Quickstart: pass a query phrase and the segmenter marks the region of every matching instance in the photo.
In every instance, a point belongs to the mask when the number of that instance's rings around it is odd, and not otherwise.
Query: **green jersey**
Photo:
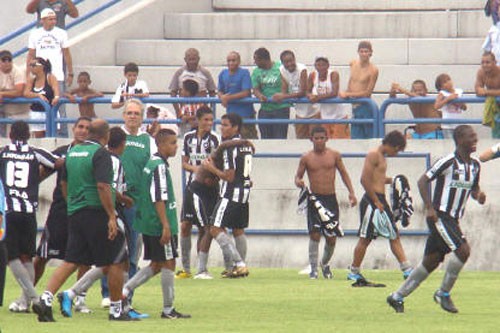
[[[113,184],[113,170],[111,157],[109,152],[97,142],[89,141],[83,143],[75,146],[68,152],[65,162],[65,172],[63,172],[63,178],[67,183],[67,208],[68,216],[83,208],[103,208],[97,188],[97,183]],[[115,201],[115,191],[110,185],[113,203]]]
[[[134,199],[135,203],[139,198],[139,190],[143,169],[144,167],[151,157],[157,150],[154,140],[149,134],[141,131],[136,135],[131,135],[123,126],[122,128],[127,134],[125,150],[121,157],[125,175],[126,189],[126,194]]]
[[[133,224],[134,229],[143,234],[154,236],[160,236],[162,233],[162,225],[155,207],[156,202],[163,202],[165,206],[167,218],[169,222],[171,234],[174,235],[178,234],[178,224],[175,195],[167,161],[158,154],[155,154],[148,162],[144,168],[142,173],[142,177],[140,185],[139,198],[137,202],[137,214]]]
[[[273,62],[272,68],[268,69],[262,69],[258,67],[253,70],[251,78],[252,82],[252,86],[255,88],[259,88],[262,93],[269,99],[275,94],[281,92],[282,86],[282,79],[280,69],[281,62]],[[286,108],[291,106],[287,103],[261,103],[261,109],[265,111],[271,111]]]

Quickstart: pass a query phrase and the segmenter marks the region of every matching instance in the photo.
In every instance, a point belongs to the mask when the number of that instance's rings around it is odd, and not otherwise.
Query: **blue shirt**
[[[218,89],[220,93],[227,94],[233,94],[238,93],[245,90],[251,90],[252,84],[250,74],[248,70],[239,67],[235,74],[230,74],[229,69],[223,69],[219,75],[218,82]],[[227,113],[236,113],[242,117],[247,118],[253,116],[254,113],[253,104],[228,103],[227,109]]]

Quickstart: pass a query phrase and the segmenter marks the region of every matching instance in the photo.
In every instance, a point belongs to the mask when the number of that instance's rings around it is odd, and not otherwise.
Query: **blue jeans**
[[[351,124],[351,139],[368,139],[373,137],[373,124]],[[368,105],[360,104],[362,105],[353,106],[353,119],[359,119],[374,118],[374,115],[372,113],[372,109]]]
[[[288,124],[259,124],[259,128],[261,135],[261,139],[287,139]],[[290,108],[283,108],[269,111],[260,109],[258,113],[258,119],[290,119]]]

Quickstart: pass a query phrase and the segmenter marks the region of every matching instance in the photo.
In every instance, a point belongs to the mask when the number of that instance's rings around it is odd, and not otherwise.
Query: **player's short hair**
[[[191,79],[187,79],[182,82],[182,88],[188,92],[190,96],[195,96],[198,94],[199,90],[199,85],[196,81]]]
[[[125,64],[124,69],[124,74],[131,72],[138,73],[139,73],[139,68],[137,64],[133,62],[128,62],[130,63]]]
[[[110,137],[108,143],[108,147],[111,149],[115,149],[121,146],[126,140],[126,134],[123,130],[123,129],[117,126],[110,128]]]
[[[281,62],[283,62],[283,58],[287,56],[293,56],[291,57],[295,58],[295,55],[293,51],[289,50],[283,50],[285,51],[281,52],[280,57]]]
[[[93,120],[89,117],[85,116],[79,116],[81,117],[77,118],[76,122],[74,123],[74,127],[75,127],[82,121],[86,121],[90,122]]]
[[[255,56],[260,59],[265,60],[269,60],[271,59],[270,54],[270,52],[265,48],[262,47],[255,50],[254,55]]]
[[[168,138],[166,137],[172,136],[172,135],[177,137],[177,134],[171,129],[165,128],[163,128],[159,130],[155,137],[155,141],[157,145],[158,146]]]
[[[30,129],[28,123],[22,120],[18,120],[12,124],[10,131],[10,139],[13,141],[19,141],[26,142],[30,137]]]
[[[78,74],[77,78],[83,77],[87,77],[89,81],[90,80],[91,80],[90,74],[86,71],[82,71]]]
[[[368,49],[368,50],[372,51],[372,46],[371,42],[367,41],[360,41],[358,45],[358,52],[361,49]]]
[[[473,129],[472,126],[464,124],[456,127],[453,132],[453,139],[456,145],[458,144],[458,140],[464,136],[468,131]]]
[[[326,134],[327,132],[325,128],[321,126],[314,126],[312,129],[310,134],[312,138],[314,135],[314,134],[318,133],[322,133]]]
[[[226,113],[220,118],[223,119],[227,119],[230,123],[232,127],[237,126],[238,128],[238,133],[239,133],[242,127],[243,122],[241,116],[235,113]]]
[[[89,139],[92,139],[99,140],[106,137],[108,135],[109,131],[109,125],[107,121],[100,119],[96,119],[91,122],[91,123],[89,127]]]
[[[438,91],[442,89],[442,84],[446,81],[451,80],[451,78],[448,74],[444,73],[442,73],[436,77],[435,83],[435,87]]]
[[[402,150],[404,150],[406,146],[406,139],[404,135],[399,131],[398,130],[394,130],[386,134],[382,141],[382,144],[400,148]]]
[[[204,105],[197,109],[196,113],[196,117],[197,119],[201,119],[204,115],[209,114],[213,114],[213,113],[212,109],[208,106],[206,105]]]

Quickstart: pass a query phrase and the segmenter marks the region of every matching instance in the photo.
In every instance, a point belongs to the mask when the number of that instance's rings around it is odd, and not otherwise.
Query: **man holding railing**
[[[477,73],[475,85],[475,91],[477,96],[487,96],[485,104],[485,116],[483,120],[483,124],[492,128],[492,138],[500,138],[500,122],[497,122],[498,114],[500,112],[500,108],[497,102],[495,101],[496,97],[500,96],[500,69],[496,64],[495,55],[491,52],[485,52],[482,57],[481,62],[481,67]]]

